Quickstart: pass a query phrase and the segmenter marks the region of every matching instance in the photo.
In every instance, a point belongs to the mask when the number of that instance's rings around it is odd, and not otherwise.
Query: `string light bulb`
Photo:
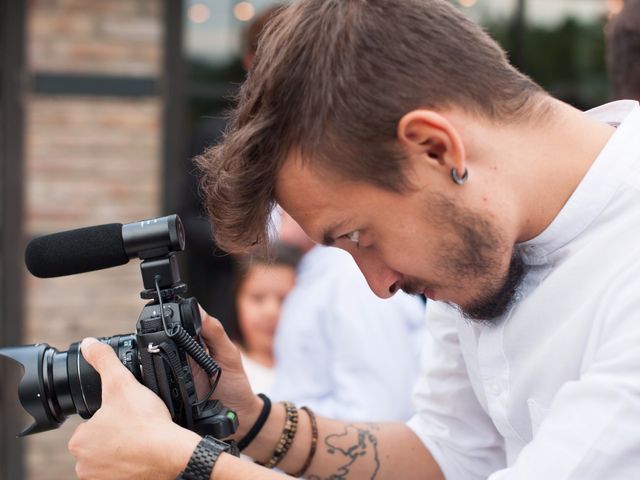
[[[206,22],[209,19],[211,14],[210,9],[208,6],[202,3],[195,3],[189,7],[187,16],[191,22],[199,24]]]
[[[254,5],[250,2],[246,1],[242,1],[235,5],[233,10],[235,18],[240,21],[246,22],[252,19],[255,15],[255,9]]]

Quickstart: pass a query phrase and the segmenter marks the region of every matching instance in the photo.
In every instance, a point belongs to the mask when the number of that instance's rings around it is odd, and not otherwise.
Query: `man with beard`
[[[351,253],[375,294],[387,298],[400,289],[423,293],[433,300],[426,315],[430,336],[423,376],[415,394],[416,415],[407,423],[368,424],[333,421],[288,404],[271,405],[251,394],[236,353],[217,321],[205,315],[204,337],[224,371],[217,394],[242,420],[236,436],[246,453],[267,466],[312,479],[636,479],[640,466],[640,109],[637,102],[617,102],[583,113],[553,98],[510,65],[501,49],[478,27],[443,0],[298,0],[280,12],[266,30],[224,142],[201,158],[208,209],[220,244],[230,250],[251,248],[267,241],[270,210],[277,201],[316,242],[339,247]],[[173,425],[160,401],[132,379],[109,348],[88,340],[82,351],[103,377],[103,408],[74,434],[69,449],[77,458],[80,478],[171,478],[184,470],[181,479],[276,479],[278,474],[233,458],[221,445]]]

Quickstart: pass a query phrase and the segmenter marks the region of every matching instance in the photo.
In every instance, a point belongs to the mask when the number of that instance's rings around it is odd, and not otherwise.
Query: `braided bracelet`
[[[294,404],[289,402],[283,402],[286,413],[286,418],[283,431],[270,460],[265,463],[256,462],[258,464],[271,469],[278,465],[282,460],[289,450],[290,448],[297,430],[298,420],[298,411]]]
[[[258,418],[252,427],[246,435],[239,441],[237,445],[240,451],[243,451],[256,437],[264,426],[267,420],[271,410],[271,402],[269,398],[261,393],[257,395],[262,399],[264,403]]]

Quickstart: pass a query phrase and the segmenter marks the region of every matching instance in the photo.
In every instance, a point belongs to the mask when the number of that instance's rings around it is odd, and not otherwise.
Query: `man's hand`
[[[120,362],[111,347],[94,339],[85,339],[81,346],[83,356],[100,374],[102,386],[102,406],[91,419],[77,428],[69,443],[69,451],[76,459],[76,472],[80,480],[147,479],[174,479],[186,465],[200,438],[197,434],[180,427],[172,422],[169,412],[160,398],[138,382],[135,378]]]
[[[238,414],[239,424],[239,430],[233,438],[238,439],[242,438],[256,421],[262,407],[262,400],[253,393],[247,377],[244,371],[239,350],[228,337],[221,323],[209,315],[201,307],[200,311],[202,319],[202,330],[201,334],[208,348],[211,355],[220,366],[222,370],[221,378],[214,395],[215,398],[221,400],[224,405]]]
[[[77,428],[69,443],[69,451],[76,459],[76,473],[80,479],[100,480],[105,479],[174,479],[186,465],[200,437],[196,434],[173,423],[169,412],[161,399],[143,385],[123,366],[111,347],[92,338],[83,340],[81,347],[83,356],[100,375],[102,387],[102,405],[92,418]],[[255,421],[261,409],[262,401],[253,394],[242,365],[239,351],[229,339],[220,322],[202,311],[202,335],[211,353],[222,369],[222,376],[215,395],[229,408],[238,412],[240,424],[236,437],[241,438]]]

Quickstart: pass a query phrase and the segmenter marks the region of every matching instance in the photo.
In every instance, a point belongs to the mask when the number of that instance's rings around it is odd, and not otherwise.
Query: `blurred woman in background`
[[[271,248],[268,257],[260,254],[251,254],[240,262],[234,285],[234,309],[232,318],[235,323],[238,334],[236,341],[241,350],[243,365],[254,391],[268,393],[273,381],[273,368],[274,364],[273,343],[283,301],[294,285],[296,277],[296,269],[300,254],[295,248],[275,243]]]

